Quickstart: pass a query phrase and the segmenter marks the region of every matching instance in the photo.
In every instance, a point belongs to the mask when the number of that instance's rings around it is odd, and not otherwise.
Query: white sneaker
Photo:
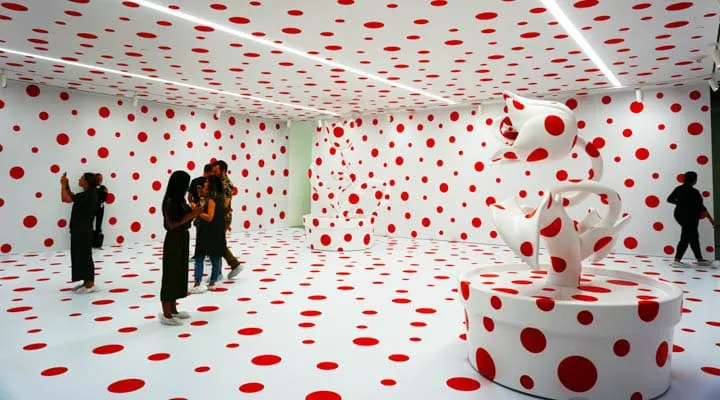
[[[172,314],[173,318],[178,319],[187,319],[191,318],[190,314],[188,312],[184,311],[180,311],[177,313]],[[163,316],[164,318],[164,315]]]
[[[208,290],[206,289],[208,288],[203,285],[199,285],[201,286],[193,286],[189,291],[189,293],[194,294],[198,294],[203,293]]]
[[[95,286],[89,288],[84,286],[81,287],[74,291],[77,294],[89,294],[98,291],[99,289]]]
[[[230,273],[228,274],[227,278],[230,279],[234,279],[244,268],[245,267],[241,264],[239,264],[236,268],[232,269]]]
[[[84,287],[84,283],[78,285],[73,287],[72,290],[74,292],[75,292],[79,289],[83,287]]]
[[[697,265],[700,266],[710,266],[712,265],[712,261],[708,260],[704,260],[700,261],[697,261]]]
[[[175,318],[168,318],[162,313],[160,313],[159,316],[160,323],[164,325],[171,326],[179,326],[184,324],[179,320]]]
[[[674,261],[671,263],[671,267],[682,268],[688,268],[692,267],[692,266],[686,263],[679,261]]]

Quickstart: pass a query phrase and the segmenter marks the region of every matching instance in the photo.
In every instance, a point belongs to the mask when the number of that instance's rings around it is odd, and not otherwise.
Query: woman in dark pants
[[[211,176],[205,181],[203,191],[205,195],[206,203],[203,212],[199,214],[198,234],[196,240],[195,265],[194,273],[195,281],[191,293],[201,293],[208,289],[212,290],[216,282],[220,279],[221,271],[221,259],[227,248],[225,233],[225,206],[223,184],[221,179],[216,176]],[[210,258],[212,269],[207,289],[201,286],[205,256]]]
[[[668,198],[668,202],[675,205],[674,217],[681,227],[681,237],[677,246],[674,264],[676,266],[683,266],[687,265],[681,262],[688,245],[690,246],[699,265],[708,265],[711,263],[702,257],[699,241],[698,225],[701,218],[707,217],[714,228],[716,223],[703,204],[702,196],[698,190],[693,187],[697,182],[697,173],[690,171],[684,174],[683,184],[675,188]]]
[[[190,180],[190,175],[183,171],[175,171],[171,176],[168,183],[162,206],[162,211],[166,233],[163,246],[162,275],[162,280],[160,297],[163,311],[159,316],[161,324],[175,326],[182,325],[181,319],[186,319],[190,317],[187,312],[178,312],[176,301],[187,296],[187,289],[189,253],[189,230],[192,220],[199,214],[200,209],[192,210],[185,200],[185,196]]]
[[[71,245],[72,282],[83,280],[82,284],[74,287],[73,291],[78,294],[94,293],[97,289],[94,283],[94,262],[92,256],[92,245],[93,235],[92,222],[97,204],[96,183],[95,173],[84,173],[79,180],[78,184],[82,187],[84,191],[74,194],[70,189],[67,176],[63,174],[61,181],[61,202],[73,204],[70,221]]]

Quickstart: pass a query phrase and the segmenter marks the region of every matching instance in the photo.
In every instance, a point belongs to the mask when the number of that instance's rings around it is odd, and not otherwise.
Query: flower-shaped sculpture
[[[493,218],[499,235],[524,263],[486,266],[469,270],[461,275],[459,291],[466,310],[467,337],[470,363],[485,377],[509,387],[539,397],[557,399],[650,399],[665,393],[669,384],[673,327],[680,321],[682,292],[673,285],[641,275],[595,267],[581,267],[582,260],[599,261],[611,251],[618,233],[629,220],[629,216],[621,216],[621,199],[616,191],[597,183],[602,177],[603,165],[598,148],[578,135],[574,113],[561,103],[529,99],[507,92],[505,96],[506,117],[500,124],[500,138],[504,145],[493,157],[494,163],[531,162],[561,160],[577,147],[583,149],[593,164],[586,179],[575,179],[546,191],[538,206],[521,205],[518,198],[511,198],[492,205]],[[592,208],[582,221],[574,221],[565,210],[583,201],[590,194],[598,195],[608,208],[604,216]],[[538,261],[540,236],[544,241],[550,260],[550,265],[540,265]]]
[[[330,182],[325,182],[312,166],[307,170],[311,181],[313,201],[324,200],[330,207],[323,207],[318,215],[307,215],[302,218],[306,230],[306,242],[311,249],[341,251],[366,249],[372,246],[374,235],[374,223],[383,204],[390,196],[386,193],[387,183],[374,179],[362,181],[358,179],[349,156],[355,150],[349,138],[339,138],[335,135],[331,135],[330,155],[340,155],[340,166],[329,171]]]

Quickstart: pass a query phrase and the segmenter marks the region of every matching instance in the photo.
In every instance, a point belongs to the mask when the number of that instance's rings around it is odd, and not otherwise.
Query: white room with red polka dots
[[[719,1],[637,0],[0,0],[0,239],[0,400],[57,399],[464,399],[707,400],[720,398],[720,262],[716,261],[714,165],[720,109]],[[100,173],[108,190],[102,218],[103,243],[97,243],[95,190],[85,172]],[[205,164],[216,164],[205,188],[184,181],[202,176]],[[232,189],[223,181],[218,160],[226,161]],[[231,202],[218,209],[222,193],[232,194]],[[688,170],[698,174],[694,187],[684,177]],[[204,255],[220,258],[219,272]],[[681,260],[676,253],[690,243]]]

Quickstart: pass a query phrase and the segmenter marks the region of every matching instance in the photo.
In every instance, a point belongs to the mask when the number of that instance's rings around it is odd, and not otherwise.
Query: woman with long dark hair
[[[185,200],[185,194],[188,188],[190,180],[190,175],[184,171],[175,171],[170,177],[162,205],[162,211],[166,233],[163,245],[162,276],[161,292],[160,296],[163,311],[160,315],[160,322],[165,325],[177,326],[182,324],[181,319],[186,319],[190,317],[187,312],[181,312],[177,310],[177,300],[187,296],[187,266],[189,262],[189,229],[192,220],[200,213],[200,209],[192,210]]]
[[[689,171],[684,174],[683,184],[674,189],[666,201],[676,206],[674,213],[674,217],[681,227],[681,237],[677,247],[674,262],[674,266],[687,266],[681,261],[688,246],[690,246],[699,265],[709,265],[710,261],[704,259],[700,250],[698,227],[700,219],[707,217],[710,223],[715,227],[715,221],[704,206],[701,193],[693,187],[697,182],[697,173]]]
[[[189,292],[193,293],[201,293],[208,289],[212,289],[220,276],[221,270],[221,257],[225,254],[227,246],[225,235],[225,203],[222,179],[214,175],[208,177],[205,182],[203,188],[206,200],[204,210],[199,216],[198,232],[196,242],[194,277],[195,281],[194,286]],[[212,268],[207,289],[201,286],[205,256],[209,256]]]
[[[83,280],[82,284],[74,287],[73,291],[78,294],[87,294],[98,290],[94,283],[94,262],[92,256],[92,247],[93,235],[92,222],[97,204],[96,184],[96,177],[94,173],[84,173],[79,179],[78,183],[84,190],[75,194],[70,189],[66,172],[61,176],[61,199],[63,203],[73,203],[69,225],[71,237],[72,282]]]

